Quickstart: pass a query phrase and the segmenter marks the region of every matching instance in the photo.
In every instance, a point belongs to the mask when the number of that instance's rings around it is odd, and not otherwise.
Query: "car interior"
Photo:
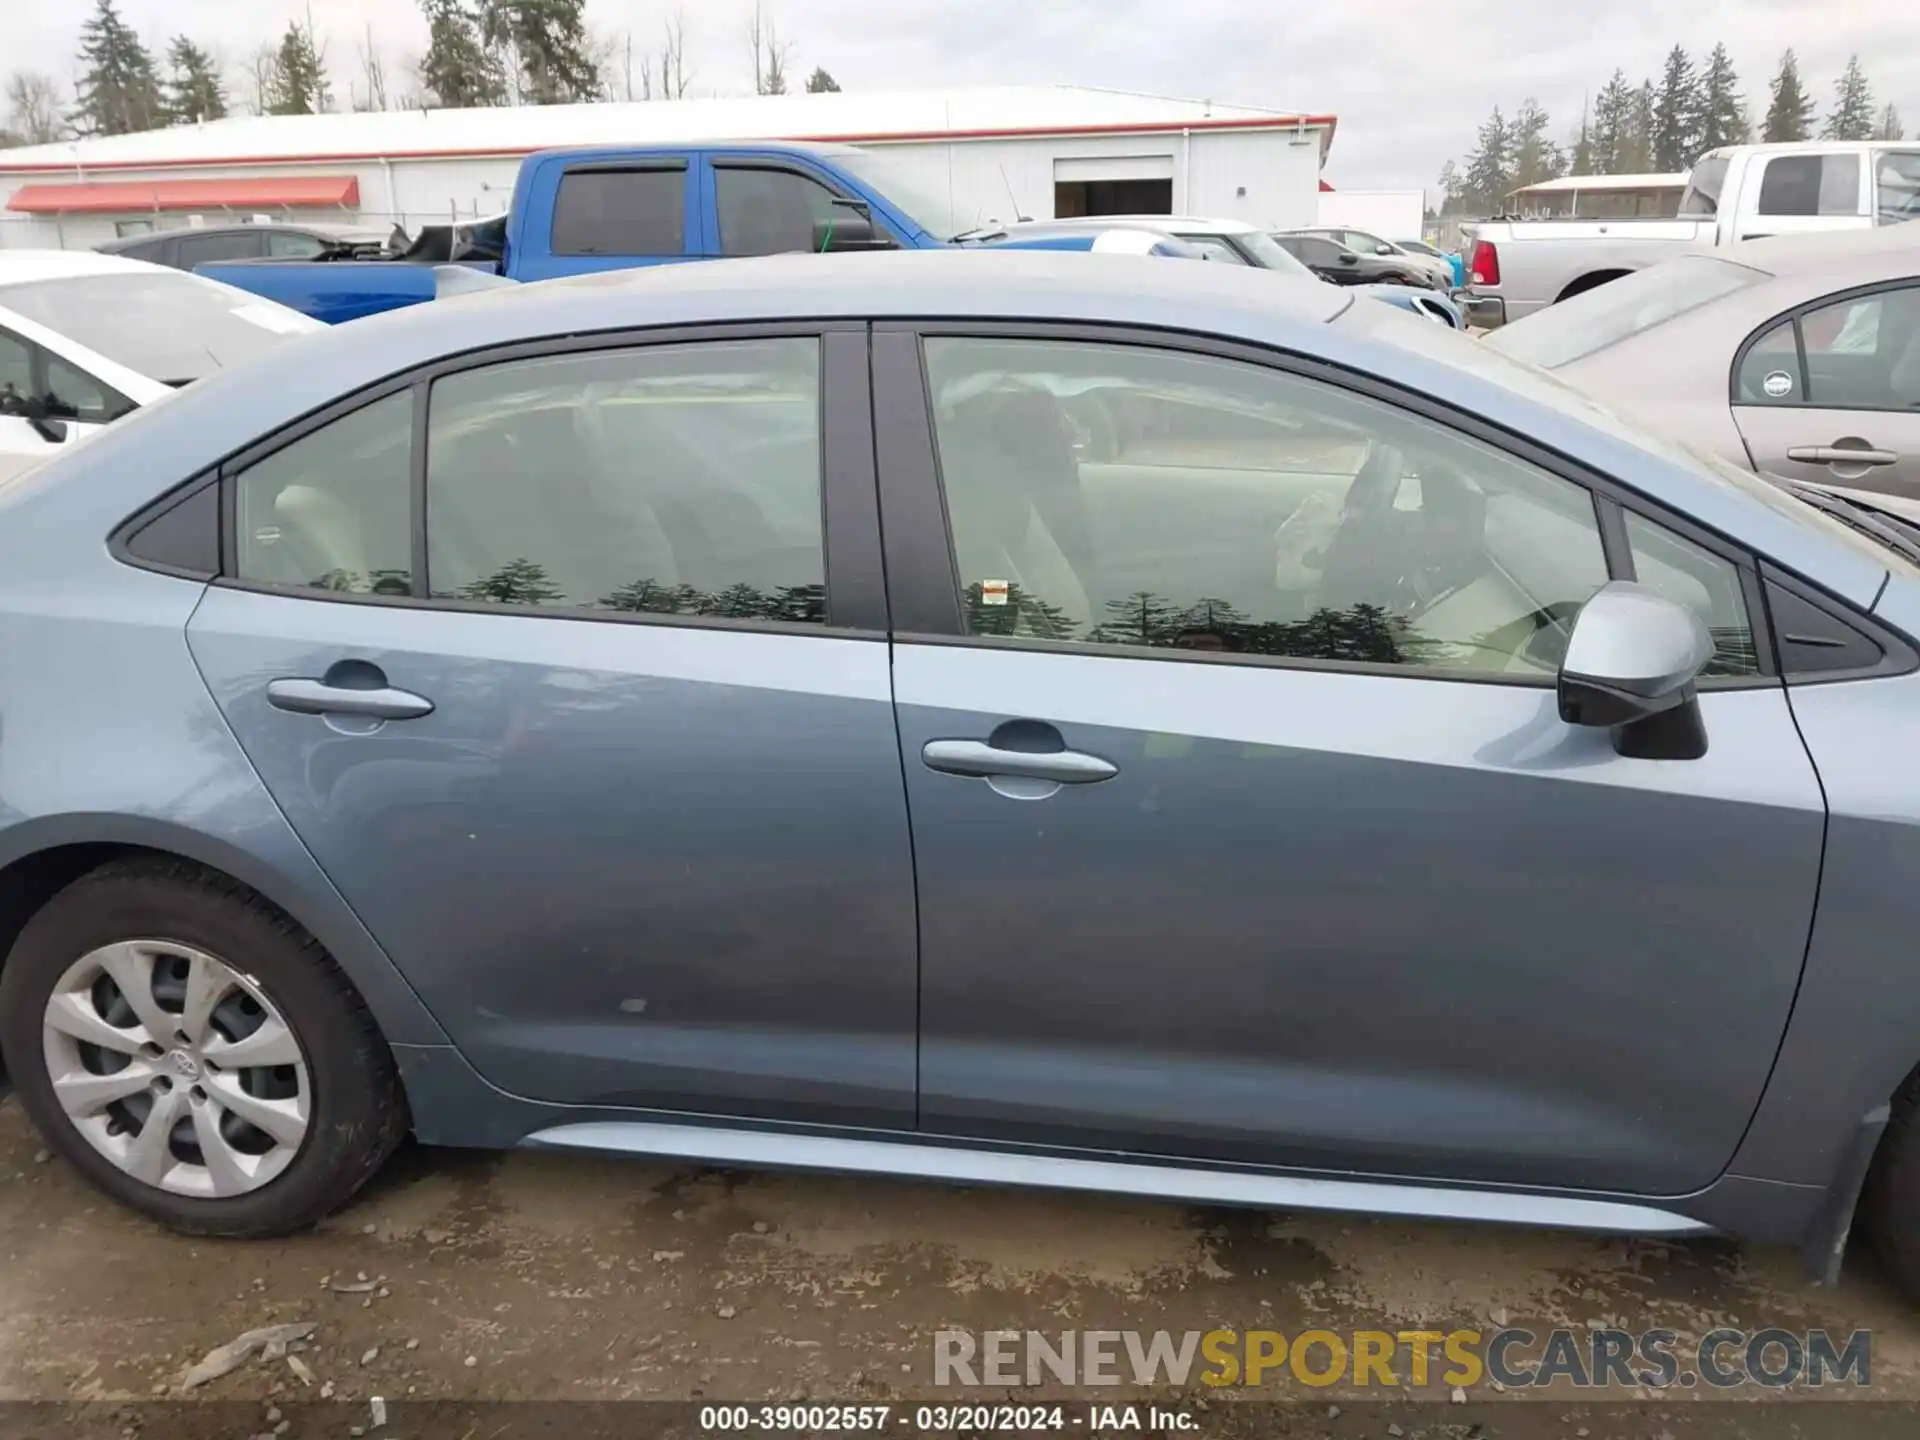
[[[1576,609],[1608,576],[1588,494],[1472,441],[1311,383],[1188,357],[1121,359],[1103,347],[1026,346],[1026,353],[966,353],[989,342],[929,341],[937,426],[953,539],[976,630],[1025,638],[1158,644],[1314,658],[1349,658],[1353,638],[1328,619],[1364,616],[1391,632],[1397,659],[1507,673],[1549,673],[1556,667]]]
[[[434,388],[428,442],[429,575],[433,596],[514,604],[825,620],[816,346],[809,340],[702,347],[712,373],[692,373],[666,350],[556,358],[489,367],[443,379]],[[404,412],[370,424],[362,411],[329,429],[354,426],[361,434],[317,432],[249,471],[242,484],[248,515],[270,509],[271,545],[243,519],[243,574],[274,583],[374,591],[408,585],[405,553],[380,554],[410,532],[406,507],[410,401]]]

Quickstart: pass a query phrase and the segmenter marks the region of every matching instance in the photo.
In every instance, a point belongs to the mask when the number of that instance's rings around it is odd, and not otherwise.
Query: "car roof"
[[[152,272],[163,268],[135,259],[88,250],[20,249],[0,249],[0,286],[104,274]]]
[[[556,158],[595,158],[611,153],[628,154],[655,151],[704,151],[722,153],[796,152],[824,157],[865,154],[860,147],[842,143],[818,141],[774,140],[747,141],[735,139],[716,141],[667,141],[619,146],[606,144],[556,147],[536,152],[527,157],[528,161]]]
[[[1211,217],[1133,214],[1088,217],[1101,223],[1156,227],[1174,233],[1190,231],[1224,235],[1260,233],[1261,227],[1244,220]]]
[[[1920,221],[1908,221],[1864,230],[1776,236],[1737,242],[1731,245],[1688,247],[1691,253],[1709,255],[1753,268],[1775,278],[1830,273],[1839,276],[1856,269],[1863,275],[1862,283],[1888,272],[1888,266],[1910,261],[1920,275]],[[1843,288],[1843,279],[1831,288]]]

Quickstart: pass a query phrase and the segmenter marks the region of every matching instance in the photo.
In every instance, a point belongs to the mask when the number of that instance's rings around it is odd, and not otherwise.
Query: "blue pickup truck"
[[[956,220],[944,195],[922,195],[916,177],[883,154],[847,146],[781,143],[556,150],[532,154],[521,165],[509,211],[491,220],[455,227],[443,227],[396,260],[239,261],[201,265],[197,273],[269,298],[332,324],[503,281],[525,282],[635,266],[811,249],[930,248],[947,244],[973,223]]]

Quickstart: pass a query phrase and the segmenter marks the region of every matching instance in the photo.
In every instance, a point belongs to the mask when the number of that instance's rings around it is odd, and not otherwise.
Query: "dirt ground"
[[[1757,1434],[1764,1413],[1793,1416],[1791,1434],[1876,1434],[1877,1400],[1920,1399],[1920,1324],[1858,1255],[1837,1290],[1807,1286],[1791,1253],[1704,1243],[1637,1242],[1477,1227],[1191,1209],[1120,1201],[810,1177],[750,1175],[547,1155],[407,1150],[354,1206],[313,1233],[280,1242],[229,1244],[176,1238],[100,1199],[41,1147],[15,1100],[0,1103],[0,1401],[85,1402],[102,1435],[154,1433],[159,1416],[206,1415],[204,1434],[288,1433],[280,1408],[330,1417],[317,1434],[368,1426],[370,1396],[427,1416],[430,1402],[810,1399],[877,1403],[960,1398],[931,1390],[935,1330],[1448,1329],[1461,1325],[1668,1327],[1690,1337],[1716,1327],[1872,1330],[1872,1387],[1845,1402],[1856,1423],[1831,1432],[1819,1425],[1841,1403],[1750,1403],[1752,1391],[1661,1405],[1477,1390],[1464,1411],[1441,1385],[1381,1402],[1337,1387],[1259,1407],[1183,1392],[1200,1432],[1433,1436]],[[294,1356],[314,1379],[306,1385],[288,1360],[250,1363],[178,1400],[181,1374],[211,1349],[254,1327],[296,1321],[318,1326]],[[0,1404],[0,1433],[51,1433],[79,1412],[28,1409]],[[482,1409],[455,1434],[482,1440],[508,1432]],[[1888,1434],[1920,1432],[1911,1411]],[[578,1412],[555,1433],[584,1435]],[[1113,1401],[1115,1395],[1071,1392],[1067,1399]],[[391,1422],[382,1436],[423,1433]]]

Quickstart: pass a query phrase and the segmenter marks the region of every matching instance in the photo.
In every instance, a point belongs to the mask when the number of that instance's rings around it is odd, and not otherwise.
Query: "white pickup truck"
[[[1490,329],[1669,257],[1688,245],[1720,245],[1772,235],[1851,229],[1920,218],[1920,143],[1823,141],[1722,147],[1703,155],[1690,172],[1676,219],[1489,221],[1470,226],[1466,242],[1468,281],[1463,300],[1470,325]]]

